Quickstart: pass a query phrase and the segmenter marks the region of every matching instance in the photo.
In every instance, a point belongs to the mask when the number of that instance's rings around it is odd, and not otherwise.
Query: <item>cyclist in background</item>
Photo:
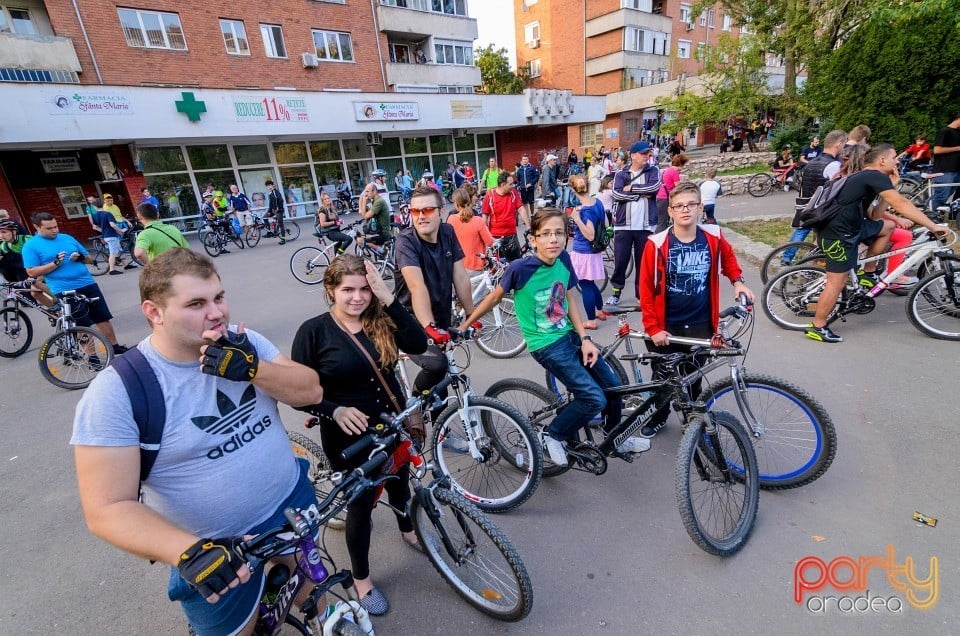
[[[3,218],[0,222],[0,273],[7,282],[19,282],[27,280],[29,277],[23,264],[22,251],[25,244],[31,237],[20,232],[20,225],[15,221]],[[58,303],[41,276],[34,279],[30,292],[33,298],[47,307],[55,307]]]
[[[336,243],[335,254],[343,254],[353,241],[353,238],[340,230],[341,220],[333,205],[333,201],[327,192],[323,191],[320,196],[320,200],[316,217],[316,235],[324,237]]]
[[[360,210],[363,217],[366,221],[363,225],[364,240],[376,246],[383,246],[390,237],[391,212],[389,207],[383,198],[379,195],[375,184],[371,183],[364,188],[360,198]]]

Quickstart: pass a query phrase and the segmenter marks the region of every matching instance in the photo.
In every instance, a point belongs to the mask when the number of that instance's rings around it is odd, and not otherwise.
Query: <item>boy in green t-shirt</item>
[[[619,379],[601,355],[599,349],[585,333],[582,318],[573,291],[578,282],[568,253],[564,250],[567,234],[567,221],[563,212],[553,208],[537,210],[531,221],[531,237],[536,253],[511,262],[497,286],[479,305],[459,328],[465,329],[499,303],[504,295],[512,291],[517,319],[532,356],[572,392],[574,398],[554,419],[544,433],[543,443],[550,460],[559,465],[567,465],[566,443],[577,440],[578,432],[600,411],[605,417],[605,431],[619,424],[622,405],[619,397],[605,394],[604,389],[620,385]],[[621,453],[637,453],[649,449],[649,440],[629,438],[617,449]]]

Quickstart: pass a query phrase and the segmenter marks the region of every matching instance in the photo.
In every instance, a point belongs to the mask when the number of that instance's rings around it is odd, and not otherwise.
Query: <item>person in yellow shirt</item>
[[[111,214],[118,223],[125,222],[125,220],[119,207],[114,202],[114,196],[108,193],[103,195],[103,203],[102,210]]]

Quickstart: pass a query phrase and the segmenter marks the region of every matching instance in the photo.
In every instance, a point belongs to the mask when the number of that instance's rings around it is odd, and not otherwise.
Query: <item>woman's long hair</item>
[[[397,329],[392,319],[388,316],[382,303],[376,295],[372,295],[370,304],[361,316],[362,330],[373,343],[379,355],[381,368],[387,369],[398,361],[398,351],[394,336]],[[367,272],[362,258],[353,254],[343,254],[336,257],[327,268],[323,280],[329,303],[334,304],[334,290],[341,284],[344,277],[350,275],[357,275],[366,277]]]

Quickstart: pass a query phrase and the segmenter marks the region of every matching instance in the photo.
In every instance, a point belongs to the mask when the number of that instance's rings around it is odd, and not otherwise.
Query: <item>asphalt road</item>
[[[371,559],[375,579],[394,607],[389,615],[374,621],[379,634],[622,634],[655,633],[860,634],[954,634],[960,624],[960,560],[958,556],[958,462],[948,451],[956,437],[956,344],[927,339],[908,323],[901,298],[882,296],[875,312],[835,327],[848,340],[839,346],[816,343],[775,327],[760,314],[747,365],[750,371],[782,375],[817,395],[836,422],[840,447],[832,468],[819,481],[797,490],[762,493],[756,527],[746,549],[726,560],[704,554],[688,539],[678,516],[674,485],[675,454],[679,436],[675,421],[654,442],[653,448],[632,465],[614,460],[602,478],[575,472],[546,482],[520,510],[494,518],[518,548],[534,584],[534,610],[523,622],[507,626],[488,619],[462,603],[422,556],[402,546],[390,514],[377,510]],[[7,573],[0,582],[0,634],[186,634],[180,609],[164,598],[168,570],[124,554],[88,534],[79,508],[69,439],[74,407],[82,394],[58,389],[42,380],[36,363],[37,349],[52,330],[31,311],[36,329],[33,347],[19,359],[1,360],[0,511],[0,567]],[[302,286],[288,273],[289,254],[309,240],[305,237],[281,248],[273,241],[217,258],[235,321],[242,320],[288,352],[296,327],[317,311],[319,289]],[[808,555],[824,559],[885,556],[890,545],[897,565],[912,556],[915,578],[930,577],[932,557],[938,560],[936,591],[918,590],[920,600],[938,594],[933,608],[922,611],[909,604],[906,590],[896,589],[878,564],[864,576],[871,598],[902,599],[900,613],[882,607],[874,600],[869,611],[843,611],[854,601],[829,601],[825,613],[793,601],[795,563]],[[148,334],[137,302],[137,272],[98,279],[113,311],[120,340],[129,346]],[[479,391],[503,376],[541,378],[543,373],[527,353],[505,363],[475,351],[469,373]],[[783,195],[760,200],[730,198],[727,203],[782,213],[792,203]],[[348,567],[340,533],[325,535],[341,567]],[[298,430],[304,418],[284,406],[284,425]],[[933,529],[910,519],[915,510],[940,519]],[[827,588],[813,594],[855,598],[865,593]],[[616,326],[610,320],[600,328],[598,340],[609,340]],[[758,272],[747,270],[747,283],[760,292]],[[837,582],[851,578],[849,567],[834,571]]]

